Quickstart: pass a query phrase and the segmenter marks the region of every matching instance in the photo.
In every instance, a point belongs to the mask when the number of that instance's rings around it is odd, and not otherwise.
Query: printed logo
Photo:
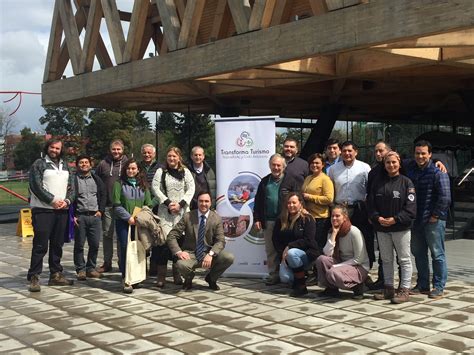
[[[236,144],[240,147],[249,147],[253,146],[253,141],[251,137],[250,138],[250,133],[246,131],[243,131],[238,138],[237,137]]]
[[[415,200],[415,196],[413,194],[409,194],[408,196],[408,200],[412,202]]]
[[[400,192],[398,191],[393,191],[393,198],[396,199],[400,199]]]

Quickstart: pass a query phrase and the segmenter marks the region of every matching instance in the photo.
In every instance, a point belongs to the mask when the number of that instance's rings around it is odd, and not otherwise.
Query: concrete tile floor
[[[285,354],[351,353],[355,354],[426,353],[435,354],[474,353],[474,240],[459,240],[447,242],[449,277],[446,298],[434,302],[425,296],[412,297],[410,302],[400,305],[392,305],[384,301],[374,301],[369,293],[362,301],[353,301],[347,292],[339,299],[315,297],[316,286],[309,287],[311,291],[307,298],[295,299],[288,297],[289,289],[282,285],[267,287],[259,279],[241,279],[225,278],[219,281],[221,291],[209,292],[201,274],[196,277],[194,290],[185,292],[170,283],[162,291],[153,287],[153,279],[148,280],[130,296],[121,292],[120,275],[116,273],[107,274],[104,279],[78,282],[69,287],[46,287],[48,275],[46,264],[40,293],[30,294],[27,290],[26,276],[31,250],[31,241],[14,236],[15,224],[1,224],[0,229],[0,353],[17,354],[109,354],[114,353],[199,354],[203,353],[250,354],[254,353]],[[69,277],[74,278],[71,243],[64,247],[63,265]]]

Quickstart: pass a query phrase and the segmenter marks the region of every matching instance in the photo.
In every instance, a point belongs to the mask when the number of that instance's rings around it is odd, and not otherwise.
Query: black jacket
[[[102,214],[104,213],[107,201],[107,193],[105,185],[102,180],[102,179],[98,177],[95,173],[91,171],[91,175],[95,182],[97,186],[97,201],[99,210]],[[76,195],[76,199],[74,203],[74,211],[78,210],[77,209],[77,201],[79,197],[78,182],[78,177],[77,172],[74,179],[74,180]]]
[[[260,182],[258,186],[257,192],[255,196],[255,201],[253,215],[254,213],[254,222],[261,222],[263,228],[265,228],[265,212],[266,208],[265,204],[266,194],[266,186],[272,174],[267,174]],[[299,191],[298,185],[291,175],[285,174],[279,188],[279,213],[281,210],[282,203],[286,203],[286,197],[290,192]]]
[[[294,224],[292,229],[281,230],[281,223],[280,218],[276,221],[272,237],[274,247],[278,254],[280,259],[284,250],[288,245],[288,249],[295,248],[305,251],[311,263],[319,256],[318,246],[315,238],[316,228],[315,220],[310,215],[306,218],[300,217]]]
[[[402,231],[410,229],[416,216],[416,198],[414,185],[410,179],[403,175],[399,175],[394,177],[390,177],[385,174],[378,174],[374,179],[371,187],[371,191],[368,197],[368,214],[375,230],[383,232],[391,232]],[[378,217],[394,217],[396,222],[394,225],[387,227],[380,225],[378,221]]]

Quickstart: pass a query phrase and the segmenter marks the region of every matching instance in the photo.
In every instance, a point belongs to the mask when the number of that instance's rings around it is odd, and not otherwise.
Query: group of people
[[[310,156],[307,162],[297,156],[298,148],[296,140],[288,139],[283,144],[283,155],[273,154],[269,161],[270,173],[261,180],[255,198],[254,214],[255,228],[263,231],[269,276],[265,284],[289,283],[292,287],[291,296],[299,297],[308,293],[306,282],[308,273],[313,269],[319,285],[324,287],[321,296],[337,296],[340,289],[352,290],[354,299],[363,299],[364,287],[383,290],[373,296],[378,300],[385,299],[397,304],[408,301],[410,294],[428,294],[430,298],[437,299],[443,296],[447,278],[447,268],[444,244],[445,227],[451,200],[450,183],[443,164],[432,160],[432,145],[426,141],[420,141],[415,144],[413,159],[402,159],[385,141],[379,141],[375,146],[376,164],[372,167],[357,159],[358,147],[352,140],[341,143],[334,139],[327,141],[324,156],[317,153]],[[379,250],[379,280],[373,283],[368,274],[375,261],[375,237]],[[411,259],[413,254],[418,272],[416,286],[410,287],[413,269]],[[399,286],[394,286],[394,251],[399,267]],[[431,253],[433,274],[431,286],[428,256],[428,249]]]
[[[291,295],[297,297],[307,294],[306,279],[312,269],[325,296],[338,296],[340,288],[352,290],[355,298],[362,299],[369,272],[375,261],[374,240],[376,236],[379,252],[379,280],[368,286],[383,285],[383,291],[373,297],[399,303],[407,301],[410,293],[423,293],[432,298],[442,298],[447,277],[447,269],[444,248],[444,231],[451,197],[449,179],[442,164],[432,162],[430,142],[422,141],[415,143],[414,159],[403,160],[386,142],[380,141],[375,146],[376,164],[372,167],[357,159],[358,147],[352,140],[341,143],[332,138],[327,142],[324,155],[315,153],[306,161],[299,157],[297,140],[286,139],[281,154],[273,154],[269,160],[270,174],[262,178],[257,189],[254,206],[254,227],[263,234],[269,275],[265,284],[289,283],[292,287]],[[112,270],[114,232],[117,237],[118,264],[123,280],[123,291],[130,294],[135,286],[125,282],[127,245],[130,236],[135,238],[136,210],[148,205],[158,216],[167,243],[151,249],[149,274],[156,277],[156,287],[165,287],[168,263],[172,262],[173,282],[188,290],[192,288],[195,269],[201,267],[209,270],[205,278],[211,290],[218,290],[217,279],[234,262],[234,255],[224,250],[225,240],[222,218],[210,208],[214,204],[216,182],[215,173],[206,162],[203,147],[195,146],[191,152],[191,161],[186,168],[180,148],[172,147],[167,150],[165,164],[157,163],[155,146],[145,143],[141,149],[141,160],[125,157],[123,141],[115,139],[110,145],[110,153],[93,171],[91,158],[83,154],[76,158],[76,174],[71,173],[62,157],[64,148],[61,141],[53,139],[46,143],[43,157],[34,162],[30,170],[30,197],[35,235],[28,278],[31,292],[39,291],[43,259],[49,249],[50,285],[71,285],[72,281],[64,276],[61,264],[62,250],[70,208],[73,212],[76,229],[74,244],[74,262],[78,280],[97,278]],[[398,288],[394,286],[394,250],[399,264],[400,282]],[[418,273],[417,284],[411,288],[413,253]],[[104,263],[98,267],[97,258],[101,238],[103,246]],[[432,289],[429,276],[428,249],[431,253],[433,269]],[[84,257],[84,242],[88,241],[88,256]]]
[[[215,173],[206,162],[203,148],[198,146],[192,149],[189,169],[185,166],[180,148],[174,147],[168,149],[165,163],[161,166],[156,160],[156,150],[152,144],[144,144],[141,148],[142,159],[128,158],[124,155],[124,143],[120,140],[114,140],[110,145],[110,153],[93,172],[91,158],[83,154],[76,158],[76,173],[72,174],[63,158],[63,145],[60,140],[52,139],[45,144],[42,158],[35,161],[30,170],[30,196],[34,234],[31,262],[27,277],[30,282],[29,289],[32,293],[40,291],[40,277],[44,257],[49,250],[50,277],[47,285],[61,286],[74,284],[64,276],[61,264],[62,250],[71,209],[75,227],[74,248],[74,262],[78,280],[83,281],[89,278],[100,278],[105,273],[112,271],[114,232],[117,238],[118,263],[123,282],[123,292],[132,294],[134,285],[125,282],[128,237],[135,238],[136,212],[145,206],[150,207],[159,217],[161,227],[167,241],[164,245],[152,247],[149,273],[157,277],[156,287],[164,287],[168,261],[172,260],[174,282],[187,290],[191,289],[195,268],[200,267],[210,270],[205,279],[211,290],[218,290],[217,279],[233,262],[233,255],[224,251],[225,239],[221,218],[211,208],[212,198],[215,194]],[[101,238],[103,246],[104,263],[100,266],[96,265]],[[88,244],[87,261],[84,256],[84,248],[86,240]]]

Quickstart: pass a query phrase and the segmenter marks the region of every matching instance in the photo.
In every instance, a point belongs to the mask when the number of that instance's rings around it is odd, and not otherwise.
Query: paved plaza
[[[26,276],[31,250],[31,239],[25,240],[14,236],[15,224],[0,224],[0,353],[17,354],[101,354],[118,353],[189,354],[213,353],[238,354],[265,353],[269,354],[368,353],[386,354],[422,353],[437,354],[474,352],[474,240],[457,240],[447,242],[449,274],[446,298],[433,301],[424,296],[412,297],[409,303],[394,306],[385,301],[374,301],[368,292],[362,301],[353,301],[348,291],[341,299],[317,298],[314,293],[321,288],[311,285],[308,297],[300,299],[289,298],[289,289],[282,285],[266,287],[260,279],[225,278],[219,281],[221,291],[211,292],[199,274],[195,279],[195,286],[191,292],[185,292],[170,283],[162,290],[155,289],[152,278],[130,295],[122,294],[119,273],[108,274],[101,280],[76,281],[72,287],[47,287],[48,270],[46,266],[42,276],[42,291],[34,294],[28,292]],[[72,244],[67,244],[64,249],[63,264],[69,277],[74,278]]]

